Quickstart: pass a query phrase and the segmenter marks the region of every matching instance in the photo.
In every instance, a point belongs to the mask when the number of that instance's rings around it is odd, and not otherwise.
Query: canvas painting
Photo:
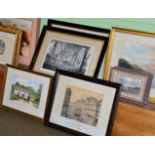
[[[20,31],[21,29],[23,33],[22,40],[22,47],[20,53],[20,55],[26,57],[30,57],[30,45],[32,33],[31,30],[32,32],[32,21],[28,20],[17,19],[5,18],[0,18],[0,25],[3,26],[9,26],[20,29]]]
[[[55,71],[56,69],[60,69],[68,71],[75,72],[81,74],[85,74],[89,65],[90,60],[91,56],[91,52],[90,51],[91,47],[84,45],[79,44],[71,42],[59,40],[50,40],[47,47],[45,57],[43,61],[42,69],[44,70]]]
[[[65,96],[61,113],[61,116],[81,122],[92,126],[96,126],[98,122],[100,112],[101,108],[101,104],[103,99],[103,94],[98,93],[85,89],[78,87],[72,86],[68,86],[65,93]]]
[[[155,47],[148,46],[144,45],[140,45],[128,42],[126,42],[121,50],[121,56],[119,60],[118,66],[139,71],[146,71],[151,73],[154,74],[154,77],[152,82],[151,89],[155,90]]]
[[[36,81],[30,79],[22,78],[17,76],[13,76],[11,79],[11,89],[10,100],[14,101],[19,104],[26,104],[30,106],[34,107],[38,109],[39,107],[40,100],[42,91],[42,84]]]

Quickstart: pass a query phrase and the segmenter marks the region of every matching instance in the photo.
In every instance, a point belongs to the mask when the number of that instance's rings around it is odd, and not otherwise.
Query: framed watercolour
[[[76,135],[110,135],[111,133],[113,123],[117,106],[117,102],[119,97],[120,87],[122,85],[106,81],[98,80],[87,76],[83,76],[79,74],[63,71],[57,70],[56,74],[54,78],[52,92],[50,100],[47,109],[45,117],[45,125],[68,131]]]
[[[112,67],[116,66],[130,69],[140,71],[146,71],[151,73],[154,75],[149,96],[149,102],[155,102],[155,43],[154,45],[155,39],[155,34],[151,33],[144,32],[131,30],[125,29],[113,28],[111,32],[109,45],[108,50],[106,57],[105,70],[104,75],[104,79],[108,79],[111,67]]]
[[[35,50],[36,44],[38,40],[39,31],[40,23],[40,19],[34,18],[4,18],[0,18],[0,25],[3,26],[21,30],[23,32],[22,41],[22,46],[20,50],[19,61],[20,66],[26,67],[26,69],[28,65],[29,66]]]
[[[111,67],[110,78],[109,80],[115,82],[120,83],[122,84],[121,97],[123,101],[125,101],[141,105],[146,104],[147,104],[150,90],[151,85],[153,76],[152,74],[145,72],[138,71],[134,71],[130,69],[126,69],[118,67],[113,67],[112,69]]]
[[[79,32],[75,32],[68,30],[64,30],[56,28],[51,28],[47,26],[44,26],[43,30],[36,49],[30,68],[31,69],[35,71],[43,73],[49,75],[54,75],[56,69],[59,69],[72,72],[75,72],[79,74],[91,76],[97,76],[99,72],[101,65],[107,46],[107,42],[108,42],[107,38],[86,34],[81,33]]]
[[[30,72],[26,70],[22,70],[11,66],[7,66],[6,69],[5,81],[4,86],[4,92],[2,100],[2,106],[11,109],[25,113],[43,120],[45,111],[47,100],[48,102],[49,93],[51,85],[51,78],[47,76],[38,73],[32,72]]]
[[[107,39],[109,39],[110,31],[109,29],[101,28],[99,28],[88,26],[72,23],[65,22],[51,19],[48,19],[48,26],[50,27],[61,28],[59,29],[70,30],[76,32],[80,32],[85,34],[89,34],[97,36],[100,36],[107,37]],[[104,60],[103,58],[102,63],[98,76],[99,79],[102,79],[103,77],[104,70],[105,58]]]
[[[19,54],[21,45],[22,32],[18,30],[14,30],[9,28],[0,27],[0,64],[4,65],[7,64],[18,65]]]

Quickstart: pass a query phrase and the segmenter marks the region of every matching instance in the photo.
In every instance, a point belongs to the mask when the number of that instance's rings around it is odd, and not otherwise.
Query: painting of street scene
[[[89,91],[89,90],[73,86],[68,86],[66,89],[65,96],[62,109],[61,116],[65,117],[69,119],[75,120],[88,125],[95,126],[96,126],[98,122],[99,116],[101,109],[103,98],[103,94],[95,92],[96,91]]]
[[[55,40],[51,40],[48,45],[46,51],[45,59],[42,67],[43,69],[55,71],[56,69],[60,69],[68,71],[75,72],[81,74],[85,74],[86,71],[89,64],[89,60],[91,55],[89,46],[81,45],[74,43],[65,41]]]
[[[126,42],[121,50],[121,58],[119,60],[118,66],[120,67],[124,67],[126,68],[135,70],[140,71],[146,71],[152,73],[154,76],[152,83],[151,89],[154,89],[155,91],[155,47],[133,44],[135,43]]]
[[[12,81],[11,85],[11,89],[10,100],[15,101],[21,104],[26,104],[34,107],[38,109],[39,107],[40,100],[41,96],[42,88],[42,84],[36,81],[25,78],[22,78],[15,76],[13,78],[12,76],[11,83]]]
[[[138,79],[136,79],[125,76],[118,75],[116,79],[117,82],[122,84],[122,92],[127,93],[130,95],[130,94],[134,95],[139,96],[139,95],[141,91],[142,84],[142,80]]]

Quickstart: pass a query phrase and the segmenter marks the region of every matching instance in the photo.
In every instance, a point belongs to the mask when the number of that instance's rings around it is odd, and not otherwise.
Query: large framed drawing
[[[50,89],[51,87],[51,77],[41,74],[21,69],[9,65],[7,66],[6,67],[6,72],[3,89],[3,97],[1,100],[1,106],[7,108],[35,117],[41,120],[43,120],[47,102],[48,102]]]
[[[113,28],[111,32],[110,39],[110,41],[106,58],[105,70],[104,75],[104,79],[108,79],[111,67],[113,67],[117,66],[134,70],[141,71],[146,71],[151,73],[154,75],[153,80],[151,86],[151,90],[149,96],[149,102],[155,102],[155,43],[154,45],[155,39],[155,34],[151,33],[144,32],[117,28]]]
[[[40,19],[34,18],[0,18],[0,25],[4,27],[9,27],[13,29],[18,29],[22,31],[23,32],[22,41],[19,57],[19,62],[20,66],[25,67],[27,68],[30,64],[32,58],[36,47],[36,44],[38,40],[40,24]]]
[[[119,98],[120,90],[121,85],[107,81],[99,80],[90,77],[64,71],[57,70],[56,74],[54,78],[52,92],[50,100],[47,109],[45,117],[45,125],[65,130],[72,133],[76,135],[111,135],[112,127],[114,119],[117,106],[117,102]]]
[[[102,36],[107,38],[108,39],[109,39],[110,31],[109,29],[94,27],[88,26],[72,23],[65,22],[51,19],[48,19],[48,26],[51,27],[58,28],[66,30],[70,30],[76,32],[80,32],[85,34],[89,34],[97,36]],[[102,79],[104,71],[104,69],[105,59],[103,59],[102,63],[98,76],[99,79]]]
[[[96,78],[98,74],[101,66],[102,60],[104,57],[105,52],[107,47],[108,39],[104,37],[96,36],[88,34],[84,34],[79,32],[75,32],[68,30],[64,30],[57,28],[51,28],[47,26],[44,26],[43,30],[36,49],[30,68],[31,69],[35,71],[50,75],[54,75],[56,69],[67,70],[65,71],[75,72],[84,75],[95,76]]]
[[[5,65],[5,64],[9,64],[17,66],[18,64],[19,54],[21,45],[22,33],[20,30],[15,30],[8,28],[4,27],[0,27],[0,64]]]

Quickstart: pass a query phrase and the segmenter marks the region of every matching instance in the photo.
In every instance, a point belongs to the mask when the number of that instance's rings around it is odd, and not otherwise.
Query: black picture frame
[[[89,26],[78,24],[72,23],[61,21],[56,20],[52,19],[48,19],[48,26],[51,27],[56,27],[58,26],[60,28],[61,25],[63,27],[60,29],[65,29],[65,28],[73,31],[80,32],[87,34],[91,32],[93,33],[90,33],[95,35],[102,36],[98,34],[101,33],[99,34],[104,34],[103,36],[107,37],[108,39],[110,34],[110,29],[101,28]],[[56,24],[57,26],[55,26]]]
[[[52,91],[49,102],[46,109],[44,121],[44,125],[47,126],[58,129],[59,130],[63,130],[63,131],[71,133],[72,135],[79,136],[90,136],[90,135],[83,133],[80,132],[75,130],[70,129],[54,123],[52,123],[49,121],[53,106],[58,84],[60,75],[62,75],[70,77],[77,79],[84,80],[84,81],[98,84],[111,87],[116,89],[115,95],[112,106],[111,111],[107,128],[106,132],[106,136],[110,136],[111,135],[114,121],[117,109],[119,98],[121,90],[121,84],[116,83],[108,81],[97,79],[91,77],[85,76],[79,74],[73,73],[66,71],[60,70],[56,70],[56,73],[53,79]]]
[[[89,37],[94,39],[103,40],[104,42],[104,44],[102,48],[101,53],[99,57],[99,58],[96,68],[95,72],[93,76],[95,78],[97,78],[100,70],[101,68],[102,62],[103,60],[107,49],[109,38],[105,37],[98,36],[90,34],[85,34],[80,32],[76,32],[69,30],[65,30],[57,28],[50,27],[48,26],[44,26],[41,33],[36,49],[34,53],[34,55],[31,62],[29,69],[32,70],[33,70],[33,68],[35,65],[35,63],[39,54],[40,49],[45,36],[47,31],[52,31],[66,33],[74,35],[79,36]]]

